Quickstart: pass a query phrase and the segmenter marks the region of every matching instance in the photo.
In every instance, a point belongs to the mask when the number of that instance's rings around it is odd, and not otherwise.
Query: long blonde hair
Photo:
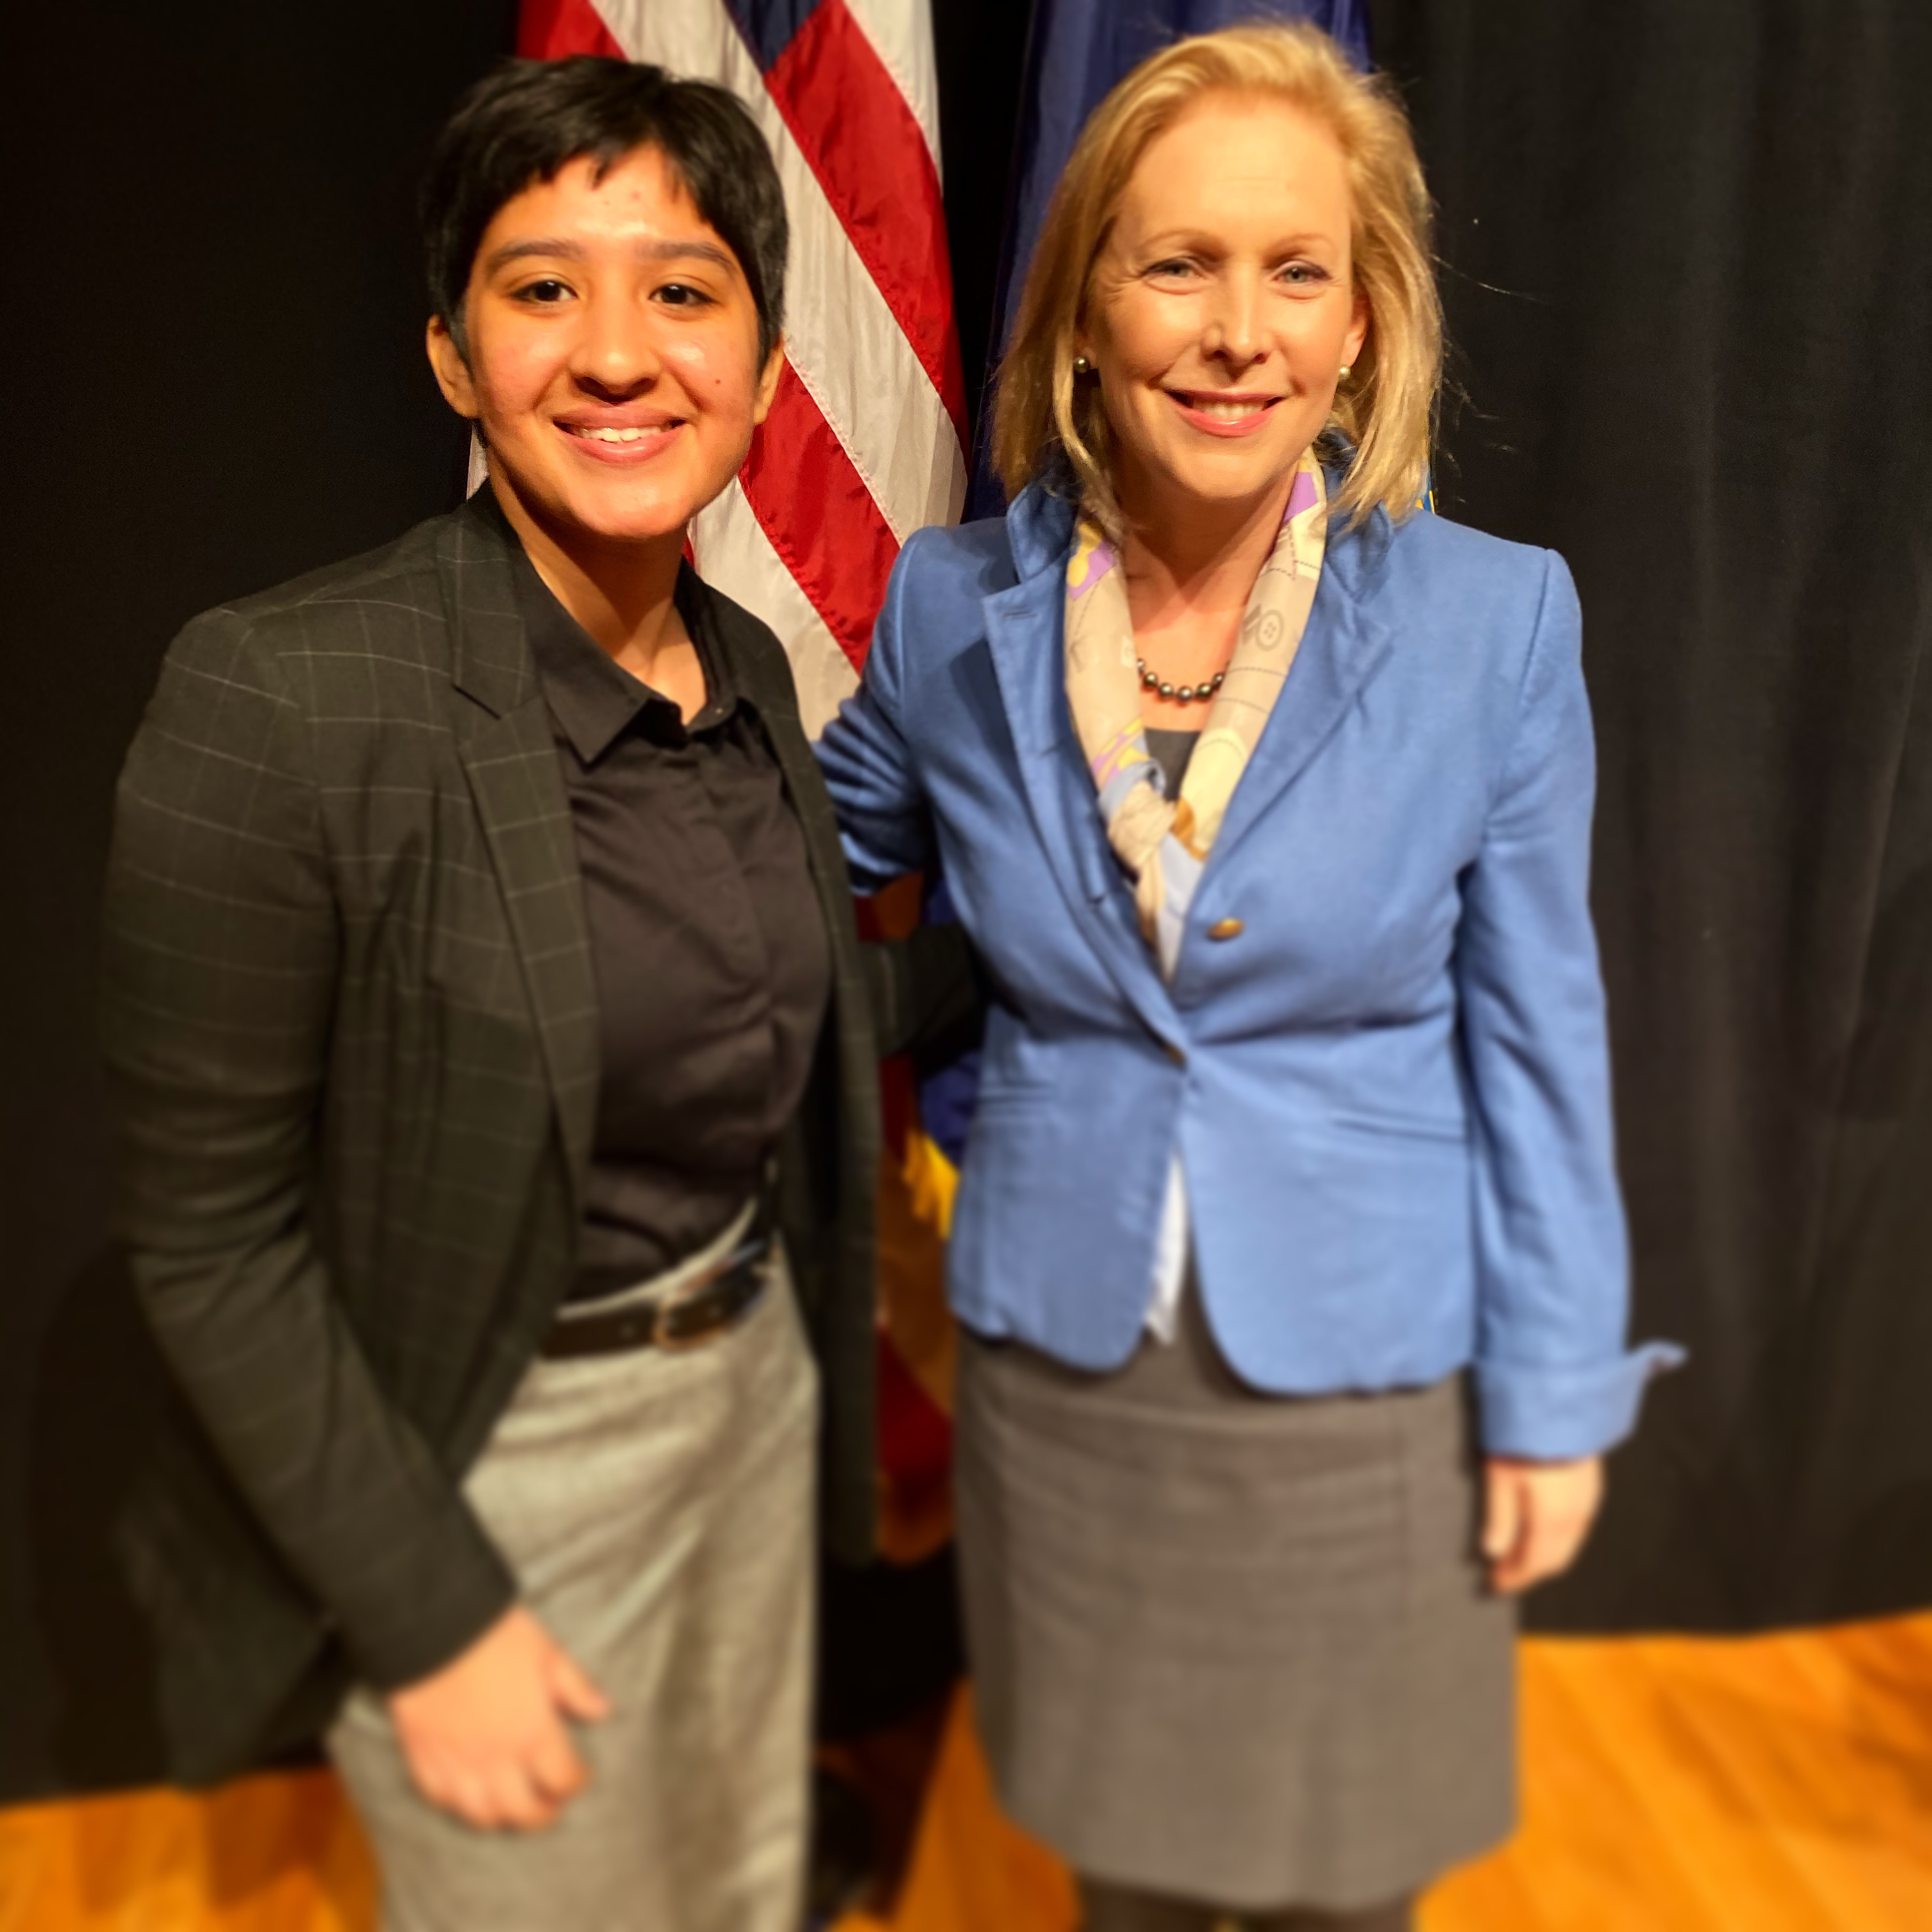
[[[1406,115],[1386,82],[1356,70],[1334,40],[1310,25],[1254,23],[1183,40],[1148,58],[1118,83],[1089,118],[1054,194],[1030,268],[1012,340],[1000,368],[992,442],[995,465],[1010,496],[1063,460],[1072,468],[1087,506],[1118,536],[1121,520],[1112,478],[1112,438],[1097,382],[1076,383],[1072,350],[1095,266],[1130,178],[1144,152],[1198,98],[1211,92],[1275,96],[1290,102],[1330,130],[1344,154],[1351,195],[1352,272],[1371,314],[1369,334],[1323,432],[1344,437],[1355,452],[1330,508],[1341,522],[1355,521],[1379,504],[1398,520],[1417,507],[1426,477],[1442,361],[1442,314],[1431,263],[1430,202]]]

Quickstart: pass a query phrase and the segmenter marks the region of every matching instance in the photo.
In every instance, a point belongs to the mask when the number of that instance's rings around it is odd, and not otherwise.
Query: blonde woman
[[[916,536],[901,555],[862,688],[820,748],[852,865],[869,880],[939,864],[994,986],[982,1088],[958,1196],[950,1288],[966,1333],[959,1401],[960,1538],[981,1725],[1006,1806],[1080,1873],[1089,1928],[1401,1927],[1421,1886],[1506,1834],[1512,1817],[1512,1596],[1573,1559],[1598,1504],[1602,1453],[1632,1427],[1644,1381],[1670,1352],[1625,1350],[1625,1241],[1612,1162],[1602,999],[1586,890],[1594,768],[1575,593],[1559,558],[1486,538],[1420,511],[1440,344],[1420,172],[1400,110],[1312,30],[1258,26],[1179,43],[1130,74],[1094,114],[1057,192],[1000,388],[995,447],[1014,503],[1004,520]]]

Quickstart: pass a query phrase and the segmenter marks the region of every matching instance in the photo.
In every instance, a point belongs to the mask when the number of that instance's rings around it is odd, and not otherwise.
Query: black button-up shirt
[[[688,566],[680,572],[676,604],[704,670],[707,702],[686,726],[675,704],[618,666],[563,609],[524,556],[518,574],[520,606],[553,726],[572,814],[600,1009],[602,1076],[574,1300],[616,1292],[669,1268],[716,1236],[760,1184],[765,1162],[804,1090],[830,992],[830,954],[801,832],[758,715],[741,692]]]

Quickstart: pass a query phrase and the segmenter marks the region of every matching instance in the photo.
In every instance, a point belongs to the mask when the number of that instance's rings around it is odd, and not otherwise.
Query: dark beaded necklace
[[[1160,697],[1184,704],[1207,701],[1217,693],[1225,681],[1226,672],[1224,669],[1198,685],[1174,686],[1160,680],[1157,674],[1150,669],[1144,659],[1137,656],[1136,662],[1142,685],[1144,688],[1156,692]]]

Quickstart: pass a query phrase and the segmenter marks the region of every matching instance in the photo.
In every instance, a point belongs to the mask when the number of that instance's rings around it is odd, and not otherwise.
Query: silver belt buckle
[[[652,1346],[666,1353],[682,1353],[706,1345],[732,1328],[756,1304],[756,1296],[731,1316],[695,1335],[680,1336],[671,1333],[670,1318],[712,1286],[740,1267],[761,1261],[770,1252],[769,1240],[744,1244],[684,1288],[674,1298],[656,1304],[652,1310]]]

